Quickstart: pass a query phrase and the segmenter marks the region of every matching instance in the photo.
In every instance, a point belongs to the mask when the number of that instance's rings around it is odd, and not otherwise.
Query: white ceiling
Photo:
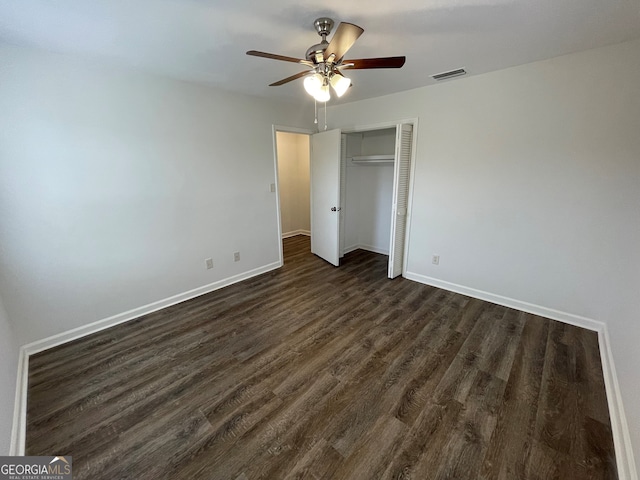
[[[364,28],[365,32],[348,54],[349,58],[406,55],[408,61],[401,70],[349,71],[354,86],[343,99],[350,102],[432,84],[429,75],[463,66],[473,75],[640,37],[640,3],[636,0],[373,0],[312,2],[301,0],[0,0],[0,42],[38,47],[53,51],[99,56],[165,75],[204,83],[248,94],[285,98],[304,96],[301,79],[278,88],[266,85],[302,70],[297,64],[246,56],[245,51],[252,49],[302,58],[307,48],[320,40],[312,25],[314,19],[321,16],[354,23]]]

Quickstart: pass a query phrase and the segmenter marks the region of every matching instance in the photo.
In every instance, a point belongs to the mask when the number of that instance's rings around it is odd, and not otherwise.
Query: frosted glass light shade
[[[322,85],[318,91],[314,96],[315,99],[319,102],[327,102],[330,98],[329,84],[325,85]]]
[[[304,81],[304,88],[310,95],[315,97],[320,91],[323,85],[323,79],[321,75],[317,73],[306,77]]]
[[[343,75],[336,73],[331,78],[330,82],[338,97],[341,97],[347,91],[351,84],[351,80]]]

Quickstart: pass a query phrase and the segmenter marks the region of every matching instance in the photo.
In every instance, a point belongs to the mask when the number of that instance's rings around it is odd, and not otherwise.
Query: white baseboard
[[[410,272],[406,272],[403,276],[408,279],[447,290],[507,307],[541,316],[598,332],[604,328],[605,324],[599,321],[533,304],[460,285],[423,275]]]
[[[20,348],[13,421],[10,451],[10,455],[24,455],[26,432],[26,410],[28,379],[28,364],[29,356],[57,346],[135,319],[139,317],[185,301],[270,271],[282,266],[282,262],[275,262],[252,270],[238,274],[198,288],[160,300],[144,306],[125,312],[40,340],[25,345]]]
[[[28,389],[28,356],[24,347],[20,347],[19,354],[15,396],[10,448],[9,455],[14,456],[23,456],[25,453],[26,431],[27,387]]]
[[[376,247],[368,245],[362,244],[358,244],[349,247],[345,247],[344,251],[344,255],[345,254],[349,253],[358,249],[360,249],[372,252],[372,253],[376,253],[385,255],[389,255],[389,251]]]
[[[282,233],[282,239],[289,238],[294,236],[301,235],[310,236],[310,231],[301,229],[299,230],[292,231],[290,232]]]
[[[608,330],[605,324],[604,328],[598,332],[599,338],[600,353],[608,404],[618,470],[618,476],[620,480],[638,480],[638,476],[631,441],[628,425],[625,414],[610,343]]]
[[[343,250],[343,254],[347,254],[360,248],[358,245],[353,245],[349,247],[345,247]]]
[[[612,355],[606,323],[600,321],[494,294],[427,276],[405,271],[404,278],[493,303],[594,331],[598,333],[600,352],[615,450],[619,480],[638,480],[629,431]]]
[[[267,272],[280,267],[281,262],[276,262],[220,280],[204,286],[154,302],[150,304],[104,319],[25,345],[27,355],[31,355],[62,344],[134,319],[139,317],[185,301]]]

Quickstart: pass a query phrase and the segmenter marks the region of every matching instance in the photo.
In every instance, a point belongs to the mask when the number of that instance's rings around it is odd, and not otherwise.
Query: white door
[[[335,266],[339,266],[340,224],[340,183],[341,131],[337,129],[311,135],[310,185],[311,189],[311,252],[317,255]]]
[[[388,278],[394,278],[402,274],[407,216],[409,181],[411,154],[412,136],[412,125],[406,124],[400,124],[396,130],[396,149],[394,167],[394,179],[390,245],[389,255],[388,274]]]

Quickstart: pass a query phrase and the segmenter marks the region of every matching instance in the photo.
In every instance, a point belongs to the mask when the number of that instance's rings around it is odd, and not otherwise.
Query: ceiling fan
[[[322,17],[314,20],[314,26],[322,41],[310,47],[307,51],[304,59],[300,59],[252,50],[245,52],[249,55],[296,63],[307,66],[309,70],[301,72],[273,83],[269,86],[279,86],[300,78],[305,77],[304,84],[305,90],[319,102],[327,102],[330,98],[330,85],[339,98],[351,87],[351,80],[343,75],[342,70],[347,69],[401,68],[407,59],[403,56],[345,60],[344,56],[364,31],[361,27],[350,23],[341,22],[329,43],[326,39],[335,24],[331,18]]]

